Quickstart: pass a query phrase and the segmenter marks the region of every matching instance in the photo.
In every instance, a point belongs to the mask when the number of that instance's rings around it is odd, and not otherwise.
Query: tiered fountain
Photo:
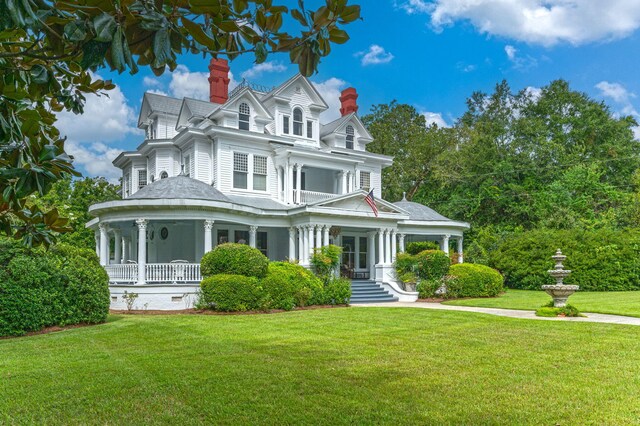
[[[546,271],[556,280],[556,284],[550,285],[543,285],[542,289],[548,293],[553,299],[554,307],[565,307],[569,296],[579,289],[579,285],[564,285],[563,280],[572,272],[569,270],[565,270],[562,262],[566,259],[559,248],[552,257],[555,262],[555,266],[553,270]]]

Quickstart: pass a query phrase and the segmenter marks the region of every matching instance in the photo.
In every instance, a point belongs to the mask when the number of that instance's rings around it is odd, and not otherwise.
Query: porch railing
[[[194,282],[198,282],[202,280],[200,272],[200,264],[194,263],[154,263],[146,265],[146,282],[168,282],[173,283]]]
[[[179,283],[200,282],[202,279],[200,271],[200,264],[196,263],[154,263],[145,265],[145,283]],[[109,277],[110,283],[136,283],[138,280],[138,264],[112,264],[104,267]]]
[[[305,190],[300,190],[300,204],[306,204],[315,202],[329,199],[337,196],[338,194],[320,192]]]
[[[109,277],[109,282],[122,283],[133,283],[137,282],[138,276],[138,264],[114,264],[105,266],[106,271]]]

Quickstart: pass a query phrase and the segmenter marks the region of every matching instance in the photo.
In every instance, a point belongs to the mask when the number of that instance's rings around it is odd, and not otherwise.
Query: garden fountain
[[[569,296],[579,289],[579,286],[575,285],[564,285],[563,280],[572,272],[569,270],[565,270],[562,262],[567,258],[562,253],[559,248],[552,257],[555,262],[555,268],[547,272],[556,280],[556,284],[548,285],[543,285],[541,288],[553,298],[554,307],[565,307]]]

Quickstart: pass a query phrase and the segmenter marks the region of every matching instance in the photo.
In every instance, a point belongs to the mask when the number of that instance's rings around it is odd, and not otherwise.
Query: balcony
[[[300,190],[300,199],[299,204],[308,204],[329,199],[338,196],[339,194],[321,192],[305,190]]]

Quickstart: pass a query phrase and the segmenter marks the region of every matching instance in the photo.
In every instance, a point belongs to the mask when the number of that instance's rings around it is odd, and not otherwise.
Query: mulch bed
[[[347,305],[313,305],[315,306],[302,307],[296,308],[290,311],[282,310],[255,311],[235,312],[222,312],[210,310],[182,309],[184,310],[110,310],[110,314],[139,315],[174,315],[178,314],[195,315],[248,315],[271,314],[307,310],[342,308],[347,307]]]
[[[98,324],[80,323],[82,324],[75,324],[64,326],[54,326],[46,327],[40,330],[25,333],[24,335],[18,336],[0,336],[0,340],[18,338],[31,336],[43,334],[47,334],[71,329],[78,328],[100,325]]]
[[[417,302],[421,302],[436,303],[440,303],[448,299],[440,298],[425,298],[423,299],[418,299]]]

